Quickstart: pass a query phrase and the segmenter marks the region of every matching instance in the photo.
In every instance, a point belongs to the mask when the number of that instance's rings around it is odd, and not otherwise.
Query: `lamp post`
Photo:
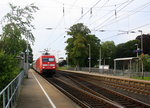
[[[137,58],[138,58],[138,50],[139,52],[138,44],[135,44],[136,48]],[[136,66],[136,70],[138,73],[138,63]],[[140,60],[138,60],[138,61],[139,61]]]
[[[23,66],[22,67],[24,71],[24,75],[26,76],[26,74],[25,70],[26,72],[25,67],[25,52],[21,52],[20,54],[22,58],[23,62],[22,64]]]
[[[139,30],[137,31],[141,33],[141,50],[143,56],[143,36],[142,36],[143,34],[142,30]],[[144,71],[142,70],[144,70],[143,66],[144,68],[143,64],[144,66],[143,61],[141,57],[141,62],[142,74],[142,80],[144,77]]]
[[[138,57],[138,53],[139,47],[138,49],[138,44],[135,44],[136,48],[137,57]]]
[[[100,55],[99,55],[99,71],[100,71],[100,67],[101,67],[101,44],[100,44]],[[101,43],[101,42],[100,42]]]
[[[66,55],[67,53],[67,70],[69,67],[69,53],[67,51]]]
[[[89,72],[91,72],[91,46],[92,45],[88,44],[89,48]]]
[[[141,49],[143,55],[143,36],[142,36],[143,34],[142,30],[139,30],[137,31],[141,33]]]
[[[27,39],[27,43],[26,41],[27,45],[26,48],[27,46],[26,51],[26,76],[28,79],[28,74],[29,62],[28,61],[29,51],[28,44],[29,46],[28,37]]]

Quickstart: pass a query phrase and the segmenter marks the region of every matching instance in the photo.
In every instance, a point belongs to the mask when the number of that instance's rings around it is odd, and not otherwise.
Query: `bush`
[[[13,78],[15,78],[17,74],[18,76],[18,74],[20,70],[18,64],[18,60],[14,57],[12,55],[8,55],[6,54],[2,51],[0,51],[0,86],[1,84],[0,88],[0,92]]]

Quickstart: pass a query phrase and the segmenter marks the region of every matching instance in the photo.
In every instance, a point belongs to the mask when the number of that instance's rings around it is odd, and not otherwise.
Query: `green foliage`
[[[113,60],[115,57],[116,51],[116,47],[113,41],[105,41],[107,42],[103,42],[101,47],[102,49],[102,57],[101,55],[102,59],[102,64],[105,65],[110,65],[110,67],[113,67]]]
[[[84,23],[79,23],[77,24],[76,24],[70,27],[69,31],[70,29],[70,31],[67,32],[67,34],[73,37],[76,37],[76,35],[81,34],[82,36],[86,36],[88,34],[92,32],[87,28],[88,27],[82,24]]]
[[[33,14],[35,12],[38,10],[38,7],[34,6],[34,4],[31,4],[22,8],[19,6],[14,6],[11,4],[9,4],[11,8],[11,11],[5,15],[2,21],[2,24],[4,24],[3,30],[4,32],[2,36],[2,39],[6,37],[10,37],[14,36],[13,37],[21,39],[22,37],[22,35],[29,39],[32,42],[34,42],[34,37],[31,31],[31,30],[35,28],[34,27],[31,23],[33,20],[34,19]]]
[[[91,65],[93,67],[93,66],[96,66],[98,64],[98,60],[99,60],[99,53],[100,53],[100,39],[97,38],[95,35],[87,35],[86,39],[87,39],[87,43],[89,43],[91,47]],[[88,61],[88,57],[87,57],[86,61]],[[85,65],[88,66],[88,64]],[[90,56],[88,55],[88,56]],[[87,62],[86,62],[87,63]]]
[[[31,4],[22,8],[19,6],[14,6],[11,4],[10,3],[11,11],[5,15],[1,22],[2,24],[2,34],[0,40],[0,86],[1,84],[0,89],[2,89],[7,84],[20,72],[19,63],[18,59],[17,59],[21,52],[25,52],[27,44],[27,42],[23,39],[25,38],[32,42],[33,44],[34,40],[34,37],[31,31],[34,27],[31,23],[34,18],[33,17],[33,13],[37,11],[39,9],[33,4]],[[32,50],[30,44],[29,46],[30,54],[31,56],[29,60],[31,63],[32,61]]]
[[[142,58],[144,67],[144,71],[146,72],[150,72],[150,55],[147,55],[147,54],[143,56],[141,55],[140,57]]]
[[[98,50],[100,45],[99,44],[100,40],[94,35],[93,35],[88,34],[91,32],[86,26],[81,23],[77,23],[79,24],[76,24],[71,27],[70,28],[68,32],[66,33],[71,36],[66,42],[68,45],[66,47],[66,51],[68,52],[69,64],[80,67],[81,66],[87,66],[88,64],[89,51],[89,47],[88,44],[90,44],[91,48],[91,54],[92,62],[92,66],[94,66],[97,62],[97,61],[99,54],[99,50]]]
[[[15,58],[13,57],[15,56],[5,54],[4,52],[0,51],[0,83],[1,87],[0,85],[0,90],[5,86],[17,75],[20,70],[19,69],[18,63],[19,63],[17,59]]]
[[[150,41],[150,34],[143,34],[142,36],[143,40],[142,38],[143,42],[143,53],[145,54],[149,54],[150,56],[150,49],[149,45]],[[139,36],[138,37],[137,35],[136,40],[139,40],[141,44],[141,35]],[[138,46],[141,47],[141,46],[142,45]]]
[[[84,49],[86,49],[86,40],[84,36],[80,34],[79,33],[76,37],[76,39],[74,41],[74,45],[75,47],[73,49],[72,56],[74,59],[74,63],[77,64],[78,64],[78,66],[84,65],[83,64],[86,58],[85,54],[86,56],[88,52]]]
[[[136,45],[134,44],[138,44],[139,47],[140,43],[139,40],[130,40],[132,41],[128,41],[128,42],[117,45],[116,54],[116,58],[120,58],[129,57],[136,57],[136,52],[134,52],[136,49]]]

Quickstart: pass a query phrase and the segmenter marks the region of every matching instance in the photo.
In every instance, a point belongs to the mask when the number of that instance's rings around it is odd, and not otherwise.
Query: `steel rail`
[[[127,99],[125,100],[132,102],[129,104],[133,103],[132,104],[136,103],[138,107],[139,106],[142,106],[148,108],[146,107],[150,107],[150,105],[140,101],[136,99],[130,97],[117,92],[111,90],[105,89],[107,88],[100,87],[90,82],[93,82],[91,81],[87,81],[89,80],[89,76],[88,79],[86,76],[82,76],[82,77],[79,75],[75,74],[77,75],[74,74],[72,75],[71,76],[72,79],[74,76],[74,80],[78,81],[80,83],[84,81],[85,82],[87,82],[95,86],[95,87],[92,88],[101,88],[102,90],[102,88],[106,91],[112,92],[111,93],[116,95],[119,96],[118,99],[120,97],[124,99]],[[65,73],[64,73],[62,74],[67,74]],[[69,74],[68,74],[66,75],[71,75]],[[80,76],[80,78],[78,77]],[[101,81],[100,83],[102,83]],[[100,89],[99,91],[101,91]]]
[[[90,93],[79,88],[73,86],[59,79],[55,79],[57,78],[49,80],[50,81],[51,81],[56,84],[54,86],[56,85],[59,86],[63,87],[64,90],[65,88],[65,92],[67,89],[67,93],[68,92],[72,95],[79,99],[80,101],[85,102],[83,103],[88,105],[86,106],[93,107],[97,107],[97,106],[113,108],[120,108],[123,106],[120,106],[117,104],[111,102],[107,100],[92,94],[93,93]]]

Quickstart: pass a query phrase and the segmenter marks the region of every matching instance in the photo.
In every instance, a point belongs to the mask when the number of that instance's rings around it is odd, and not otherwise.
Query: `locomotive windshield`
[[[42,61],[45,62],[54,62],[54,58],[43,58]]]

